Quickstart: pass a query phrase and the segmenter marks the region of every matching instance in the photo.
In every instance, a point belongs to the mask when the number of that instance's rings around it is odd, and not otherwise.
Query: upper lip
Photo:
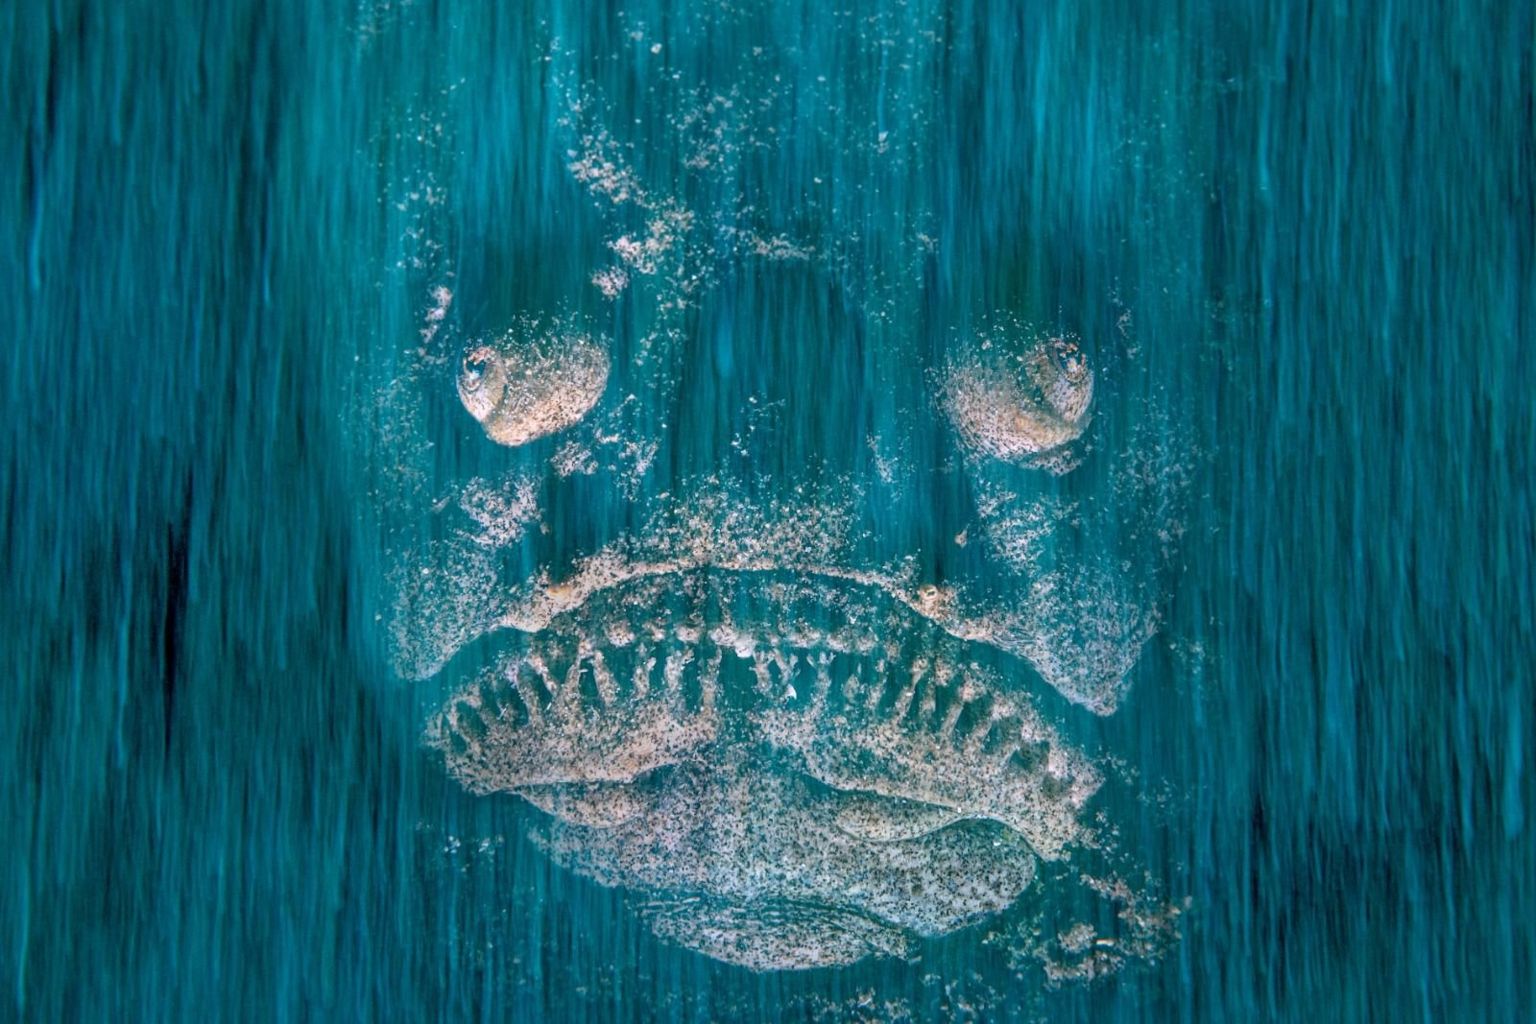
[[[533,635],[607,597],[647,582],[676,581],[693,574],[785,576],[826,593],[874,592],[957,640],[979,644],[1025,662],[1064,698],[1102,715],[1114,710],[1124,679],[1156,621],[1107,585],[1095,584],[1092,567],[1061,569],[1025,581],[1011,595],[981,594],[961,585],[921,577],[914,559],[861,565],[848,511],[811,505],[769,510],[746,508],[718,490],[707,490],[662,504],[662,515],[575,562],[560,576],[545,568],[512,587],[501,582],[498,552],[522,534],[488,543],[484,536],[467,534],[440,547],[423,569],[449,580],[419,603],[405,587],[395,627],[403,674],[416,679],[433,678],[469,644],[499,632]]]
[[[688,555],[666,559],[632,559],[610,553],[582,561],[575,571],[556,582],[541,574],[514,592],[480,635],[507,629],[532,635],[547,629],[559,616],[577,613],[595,598],[647,579],[678,578],[697,571],[730,574],[787,574],[806,582],[861,587],[876,591],[958,640],[982,644],[1012,656],[1024,658],[1038,670],[1044,672],[1026,601],[1024,609],[994,608],[977,611],[962,587],[921,582],[901,570],[869,570],[764,557],[723,558]],[[438,668],[456,653],[456,648],[445,651]],[[1113,708],[1088,704],[1090,708],[1101,713]],[[1069,694],[1077,703],[1087,703]]]

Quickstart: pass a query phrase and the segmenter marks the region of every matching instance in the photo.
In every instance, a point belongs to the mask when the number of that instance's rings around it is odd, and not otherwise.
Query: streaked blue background
[[[1182,572],[1172,581],[1165,634],[1149,646],[1107,741],[1171,807],[1124,824],[1122,838],[1191,909],[1167,958],[1092,987],[1051,989],[965,936],[906,963],[758,978],[655,943],[614,894],[553,870],[517,837],[508,806],[465,798],[417,751],[415,710],[391,679],[377,617],[386,601],[370,442],[356,415],[419,321],[407,214],[379,198],[430,169],[453,197],[435,224],[466,278],[537,266],[516,288],[557,290],[592,265],[560,213],[580,205],[555,140],[558,99],[539,59],[557,35],[620,97],[634,81],[621,20],[583,5],[447,4],[336,10],[321,4],[108,5],[61,2],[3,6],[0,267],[16,321],[0,362],[6,412],[0,621],[10,668],[0,734],[0,1015],[22,1020],[593,1020],[880,1019],[890,999],[923,1018],[1129,1020],[1516,1020],[1535,999],[1536,855],[1532,840],[1533,352],[1536,26],[1530,4],[891,6],[890,19],[943,16],[952,33],[933,95],[932,165],[879,211],[927,203],[953,239],[939,272],[958,307],[1013,307],[1096,336],[1113,326],[1106,295],[1116,290],[1136,317],[1142,389],[1168,409],[1195,453]],[[860,77],[830,9],[781,3],[749,25],[807,45],[798,74]],[[753,40],[697,31],[689,5],[629,7],[699,70]],[[448,127],[452,157],[390,133],[428,109]]]

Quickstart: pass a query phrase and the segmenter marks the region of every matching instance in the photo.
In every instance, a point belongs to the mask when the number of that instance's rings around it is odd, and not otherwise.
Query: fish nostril
[[[454,708],[454,718],[457,730],[462,735],[477,742],[484,741],[488,733],[485,723],[474,706],[467,701],[459,701]]]

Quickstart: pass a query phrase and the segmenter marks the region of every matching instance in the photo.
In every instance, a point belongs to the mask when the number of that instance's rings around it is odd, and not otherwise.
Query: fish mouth
[[[1102,781],[1096,766],[1052,727],[1029,694],[1014,689],[968,645],[877,585],[796,572],[696,569],[633,575],[549,615],[535,633],[507,633],[499,651],[469,672],[429,720],[424,741],[442,755],[447,772],[473,794],[515,794],[548,815],[533,832],[553,860],[589,877],[648,897],[647,918],[658,935],[715,957],[758,969],[816,966],[908,950],[913,937],[942,935],[1010,905],[1030,884],[1037,860],[1059,860],[1087,837],[1077,818]]]

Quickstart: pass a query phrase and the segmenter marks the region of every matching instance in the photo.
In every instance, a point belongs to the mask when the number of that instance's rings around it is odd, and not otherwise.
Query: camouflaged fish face
[[[1098,840],[1085,823],[1104,770],[1070,735],[1074,718],[1112,715],[1157,624],[1158,574],[1178,540],[1170,475],[1147,446],[1097,450],[1094,346],[996,309],[942,333],[940,350],[918,343],[925,269],[945,240],[923,207],[891,208],[864,194],[775,214],[742,182],[783,154],[771,128],[772,70],[749,66],[729,94],[699,87],[664,127],[684,159],[671,178],[642,174],[604,98],[572,77],[561,86],[567,174],[593,201],[608,238],[584,282],[609,315],[551,310],[481,330],[457,316],[455,289],[439,282],[423,315],[415,388],[452,397],[484,470],[464,480],[435,480],[428,444],[418,445],[401,504],[431,507],[424,524],[398,536],[391,643],[399,673],[436,693],[423,738],[471,794],[512,794],[538,810],[534,838],[555,863],[631,895],[659,938],[753,970],[838,966],[872,956],[897,956],[1014,905],[1049,865]],[[909,110],[904,126],[827,144],[854,177],[886,180],[923,171],[932,112],[897,89],[886,102]],[[909,39],[913,64],[934,58]]]

